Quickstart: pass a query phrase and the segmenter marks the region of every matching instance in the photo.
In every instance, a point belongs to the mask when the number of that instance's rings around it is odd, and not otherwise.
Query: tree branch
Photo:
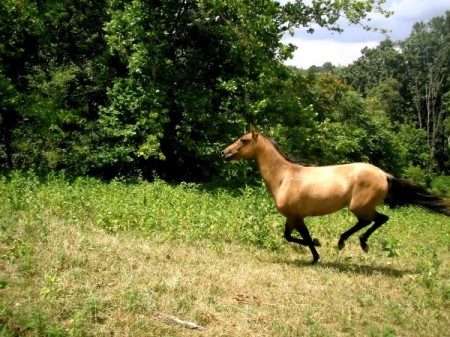
[[[171,321],[190,329],[205,330],[205,328],[195,323],[189,321],[185,321],[178,318],[174,316],[159,312],[158,312],[153,315],[156,317],[156,318]]]

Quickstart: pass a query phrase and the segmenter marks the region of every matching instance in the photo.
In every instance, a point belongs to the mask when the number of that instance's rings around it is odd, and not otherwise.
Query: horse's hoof
[[[361,240],[360,239],[360,244],[363,251],[367,253],[368,253],[369,249],[369,245],[365,242]]]
[[[316,258],[314,258],[311,263],[311,265],[314,265],[318,263],[316,262],[318,262],[320,258],[318,257]]]
[[[313,239],[313,245],[318,247],[322,246],[321,245],[318,239],[314,238],[316,239]]]
[[[338,243],[338,249],[341,250],[345,247],[345,241],[341,240],[339,240]]]

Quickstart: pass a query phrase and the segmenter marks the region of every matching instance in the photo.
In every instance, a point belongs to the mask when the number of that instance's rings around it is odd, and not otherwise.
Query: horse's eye
[[[251,139],[241,139],[241,141],[244,145],[248,143],[250,140]]]

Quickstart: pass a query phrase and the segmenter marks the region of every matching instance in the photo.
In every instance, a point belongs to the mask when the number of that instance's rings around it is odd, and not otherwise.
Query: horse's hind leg
[[[363,228],[369,225],[369,224],[373,221],[369,220],[358,219],[358,222],[351,228],[342,234],[341,234],[340,238],[338,242],[338,246],[339,250],[342,250],[345,246],[345,241],[352,235]]]
[[[389,217],[383,214],[376,212],[374,223],[360,238],[360,242],[362,249],[366,252],[368,252],[369,248],[367,241],[371,234],[385,223],[388,221]]]

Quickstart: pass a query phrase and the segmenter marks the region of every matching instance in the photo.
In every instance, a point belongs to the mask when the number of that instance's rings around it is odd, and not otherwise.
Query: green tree
[[[410,122],[412,121],[407,119],[407,115],[405,111],[406,102],[401,94],[401,85],[395,78],[391,78],[382,82],[376,86],[370,89],[367,93],[367,98],[372,98],[376,100],[376,104],[378,104],[378,108],[386,112],[390,118],[393,123],[401,123]]]
[[[278,100],[274,100],[275,106],[268,102],[263,114],[267,119],[265,132],[279,141],[284,150],[305,163],[323,165],[361,161],[373,163],[390,172],[400,175],[411,162],[413,153],[408,152],[407,143],[402,143],[398,136],[398,131],[378,100],[374,98],[364,99],[348,86],[329,74],[315,74],[298,72],[294,70],[289,80],[282,82],[285,86],[281,92],[286,93],[279,96]]]
[[[42,26],[36,18],[38,12],[35,4],[20,4],[16,1],[8,0],[0,2],[0,100],[1,104],[0,109],[0,128],[1,132],[0,139],[2,143],[0,147],[1,154],[0,159],[4,163],[11,169],[14,165],[14,155],[16,152],[14,148],[15,137],[14,132],[16,128],[23,118],[21,111],[22,99],[21,94],[26,88],[26,79],[29,61],[34,59],[37,53],[37,37],[42,30]]]
[[[400,174],[405,164],[405,150],[395,135],[393,126],[387,114],[376,104],[370,99],[365,100],[348,86],[329,75],[321,75],[314,85],[313,105],[319,119],[318,139],[315,143],[316,149],[316,157],[321,159],[320,164],[344,163],[358,161],[370,162],[392,173]]]
[[[9,83],[10,88],[6,92],[16,92],[15,105],[6,105],[2,110],[3,115],[8,114],[7,118],[2,118],[2,139],[10,167],[35,167],[51,169],[60,168],[69,168],[79,174],[87,172],[89,166],[85,164],[90,155],[95,132],[95,121],[97,117],[98,105],[105,101],[105,84],[110,76],[108,66],[109,58],[105,53],[106,45],[103,39],[102,24],[106,16],[105,5],[106,1],[61,1],[49,0],[36,2],[26,1],[5,0],[0,5],[1,34],[0,51],[2,82]]]
[[[390,39],[386,39],[380,43],[380,45],[374,48],[370,48],[366,47],[361,50],[362,56],[352,64],[337,71],[337,76],[356,90],[365,96],[373,88],[390,79],[395,79],[401,84],[406,83],[406,62],[403,55],[397,49],[397,44]],[[398,89],[403,95],[406,89],[402,87]]]
[[[5,161],[8,168],[13,169],[13,163],[12,134],[17,122],[17,110],[21,99],[19,94],[9,80],[4,75],[0,73],[0,142],[0,164]]]
[[[20,1],[6,0],[0,4],[1,36],[0,47],[1,129],[0,146],[2,165],[27,168],[68,169],[77,174],[94,173],[113,176],[119,173],[141,172],[148,177],[155,171],[163,177],[181,179],[207,179],[223,169],[217,158],[218,151],[247,124],[260,123],[291,140],[287,128],[278,126],[293,122],[297,129],[296,143],[310,149],[317,126],[316,113],[309,102],[313,93],[294,95],[296,85],[303,88],[309,80],[292,74],[283,64],[295,48],[291,45],[283,45],[281,38],[287,32],[299,27],[312,31],[314,23],[341,32],[338,19],[344,15],[350,23],[364,23],[370,11],[389,15],[381,7],[384,1],[294,1],[283,5],[275,1],[225,0],[109,1],[67,0]]]
[[[429,151],[426,167],[430,170],[448,172],[449,153],[448,138],[445,132],[445,127],[448,116],[448,111],[445,107],[445,93],[449,91],[450,47],[449,33],[450,11],[443,16],[436,17],[426,23],[420,22],[415,24],[410,35],[406,40],[395,43],[389,40],[385,40],[376,48],[362,50],[363,56],[350,66],[338,69],[336,73],[345,83],[349,84],[365,96],[377,99],[378,107],[388,113],[392,121],[399,123],[415,123],[419,129],[424,130]],[[419,152],[425,147],[421,146]]]
[[[443,103],[443,95],[449,90],[450,48],[450,11],[444,16],[435,17],[427,23],[419,22],[414,25],[410,37],[401,43],[403,52],[408,62],[407,72],[409,77],[409,88],[417,117],[416,120],[421,128],[425,130],[427,137],[427,141],[431,150],[430,156],[431,160],[430,165],[437,159],[437,153],[443,154],[442,148],[438,150],[438,145],[444,136],[444,129],[445,121],[448,117],[447,110]],[[444,145],[444,149],[448,147]]]

